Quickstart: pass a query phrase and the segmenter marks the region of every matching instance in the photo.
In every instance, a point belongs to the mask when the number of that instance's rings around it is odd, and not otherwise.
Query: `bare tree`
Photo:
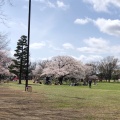
[[[0,0],[0,8],[3,6],[7,3],[11,5],[12,5],[12,0]]]
[[[88,66],[92,69],[88,72],[91,72],[91,75],[96,75],[98,72],[98,67],[97,69],[98,63],[99,62],[89,62],[91,63],[87,63],[86,66]]]
[[[2,9],[3,6],[7,3],[11,5],[12,5],[11,2],[11,0],[0,0],[0,23],[4,24],[7,19],[7,18]],[[0,33],[0,50],[1,50],[7,47],[9,41],[7,39],[8,35],[1,32]]]
[[[114,56],[109,56],[100,61],[99,66],[98,65],[99,72],[103,74],[105,79],[106,79],[106,82],[108,80],[110,82],[112,75],[113,71],[118,67],[118,59],[113,57]]]
[[[36,67],[33,71],[33,75],[38,76],[40,76],[42,74],[43,70],[46,66],[46,64],[50,61],[48,60],[44,60],[42,61],[38,61],[40,62],[36,63]]]
[[[6,75],[10,74],[8,69],[8,65],[11,61],[11,60],[8,56],[8,51],[7,46],[9,42],[7,39],[8,36],[6,36],[8,35],[1,32],[0,33],[0,78],[1,80],[1,75],[4,74],[8,74]],[[0,23],[4,24],[7,19],[7,18],[4,13],[2,9],[3,6],[8,2],[10,5],[11,3],[11,1],[9,0],[0,0]]]
[[[5,21],[7,20],[7,16],[5,15],[3,9],[2,11],[2,7],[7,3],[10,5],[12,5],[12,4],[11,0],[0,0],[0,23],[1,23],[5,24],[6,22]]]
[[[8,45],[9,41],[7,39],[7,34],[4,34],[0,33],[0,50],[6,49]]]

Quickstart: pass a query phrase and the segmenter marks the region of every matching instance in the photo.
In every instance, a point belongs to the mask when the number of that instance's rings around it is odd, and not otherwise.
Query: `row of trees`
[[[89,77],[95,75],[97,75],[101,81],[104,79],[107,81],[108,79],[109,83],[111,79],[118,79],[120,74],[119,65],[119,61],[118,59],[113,57],[114,56],[109,56],[103,59],[98,62],[95,62],[84,64],[80,61],[77,60],[72,57],[68,56],[55,56],[57,57],[53,57],[51,60],[47,60],[41,61],[37,63],[30,63],[29,66],[29,76],[33,76],[41,78],[44,77],[51,77],[52,79],[56,79],[61,85],[63,80],[64,79],[68,79],[74,82],[81,81],[79,80],[84,80],[88,81]],[[18,40],[17,45],[13,59],[9,58],[7,52],[7,47],[8,41],[6,41],[6,35],[2,36],[0,36],[0,75],[6,74],[10,75],[11,73],[19,77],[19,84],[21,84],[21,79],[25,79],[26,74],[27,60],[27,36],[24,35]],[[8,70],[9,67],[9,72]]]
[[[83,64],[82,62],[75,59],[69,56],[58,56],[54,57],[50,60],[41,61],[37,63],[30,63],[29,66],[29,75],[39,77],[51,77],[58,80],[61,85],[64,78],[65,79],[69,79],[73,81],[78,81],[85,78],[86,82],[89,78],[89,76],[96,75],[98,76],[100,80],[106,79],[106,82],[108,79],[109,83],[111,79],[115,79],[114,80],[119,78],[120,72],[118,62],[119,62],[118,59],[113,57],[114,56],[109,56],[98,62],[94,62],[86,64]],[[12,74],[18,76],[19,78],[19,83],[21,83],[21,79],[25,79],[26,74],[27,56],[27,36],[24,35],[18,40],[17,45],[13,59],[10,58],[8,54],[8,50],[7,46],[8,44],[7,35],[0,32],[0,79],[3,74],[10,75],[12,72]],[[6,19],[7,20],[4,14],[3,15],[2,7],[6,2],[10,2],[8,3],[11,4],[11,1],[9,0],[0,0],[0,23],[5,23]]]
[[[110,82],[111,79],[118,79],[120,74],[119,66],[118,63],[118,59],[113,57],[114,56],[109,56],[103,59],[98,62],[94,62],[86,64],[83,64],[82,62],[75,59],[69,56],[55,56],[57,57],[53,57],[51,60],[41,61],[38,63],[35,70],[33,70],[33,74],[41,79],[43,77],[52,77],[52,79],[57,79],[60,84],[62,84],[63,79],[68,79],[74,82],[81,81],[79,80],[84,80],[89,81],[87,80],[91,77],[89,76],[93,76],[97,75],[99,79],[100,80],[102,81],[104,79],[108,80]]]
[[[118,79],[120,74],[119,65],[119,61],[118,59],[113,57],[114,56],[109,56],[103,59],[98,62],[95,62],[84,64],[80,61],[77,60],[72,57],[68,56],[56,56],[55,58],[54,56],[51,60],[47,60],[41,61],[37,63],[30,63],[29,66],[29,76],[35,76],[40,78],[45,77],[50,77],[54,79],[57,79],[60,84],[62,84],[63,79],[68,79],[75,82],[84,79],[88,82],[89,76],[96,75],[98,76],[101,81],[104,79],[107,81],[108,79],[109,83],[111,79]],[[10,76],[10,73],[19,77],[19,82],[21,85],[21,79],[25,79],[26,74],[27,56],[27,36],[23,35],[18,41],[14,56],[14,59],[9,58],[6,51],[7,51],[7,48],[6,47],[8,43],[9,42],[5,40],[5,36],[1,36],[0,43],[0,73],[1,75],[5,74],[9,74]],[[9,66],[8,68],[8,64],[10,64]],[[8,70],[9,67],[9,72]],[[4,42],[3,40],[4,38]]]

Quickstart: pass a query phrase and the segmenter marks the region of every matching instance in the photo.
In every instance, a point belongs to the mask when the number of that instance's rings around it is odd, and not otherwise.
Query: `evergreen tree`
[[[9,66],[9,70],[12,74],[13,73],[19,77],[19,84],[21,84],[21,79],[24,78],[25,78],[27,65],[27,46],[28,48],[27,43],[27,36],[23,35],[24,36],[20,36],[22,37],[18,40],[17,45],[14,56],[16,58],[12,60],[12,64]]]

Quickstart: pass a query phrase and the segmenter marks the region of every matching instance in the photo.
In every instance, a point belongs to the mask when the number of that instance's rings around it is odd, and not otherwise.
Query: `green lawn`
[[[99,83],[96,85],[92,85],[92,88],[88,88],[88,86],[78,86],[60,85],[48,85],[38,84],[34,84],[31,82],[29,82],[29,85],[32,86],[32,93],[38,93],[40,96],[43,95],[47,98],[47,102],[50,104],[52,109],[62,109],[67,110],[65,109],[76,111],[74,110],[81,112],[84,117],[84,119],[93,120],[99,119],[108,120],[110,119],[111,120],[115,119],[118,120],[120,119],[120,83]],[[7,83],[3,85],[11,88],[24,91],[24,87],[25,87],[24,83],[20,85],[19,85],[15,82],[11,82],[13,83]]]

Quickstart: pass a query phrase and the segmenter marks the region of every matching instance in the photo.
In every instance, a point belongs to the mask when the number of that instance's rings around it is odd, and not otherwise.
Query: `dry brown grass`
[[[79,116],[74,115],[78,112],[77,111],[69,110],[62,110],[52,109],[52,106],[51,101],[47,100],[44,95],[39,95],[41,94],[35,93],[23,92],[18,90],[14,90],[4,87],[0,87],[0,120],[62,120],[71,120],[71,119],[79,117]]]

